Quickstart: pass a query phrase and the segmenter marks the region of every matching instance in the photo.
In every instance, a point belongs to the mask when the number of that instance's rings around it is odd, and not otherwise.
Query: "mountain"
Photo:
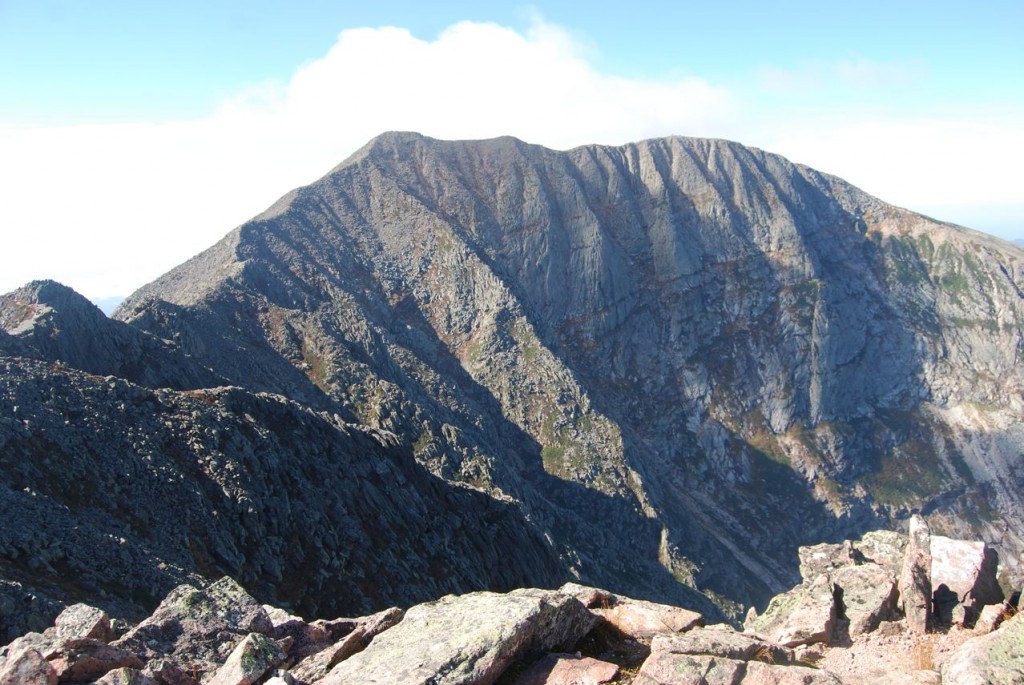
[[[1024,544],[1021,334],[1024,317],[1024,253],[1002,241],[888,205],[837,179],[762,151],[719,140],[666,138],[617,147],[587,146],[560,153],[510,138],[446,143],[406,132],[377,137],[319,181],[290,193],[206,251],[125,299],[110,320],[73,329],[83,340],[110,326],[164,346],[182,365],[164,385],[131,370],[140,358],[119,351],[104,372],[132,382],[126,393],[158,393],[159,404],[182,401],[215,436],[225,420],[257,455],[264,441],[276,441],[271,453],[338,474],[237,484],[207,506],[239,553],[214,556],[178,546],[172,559],[182,573],[229,574],[279,601],[297,601],[297,589],[263,557],[283,559],[302,526],[293,516],[269,552],[255,544],[265,529],[250,530],[249,507],[272,519],[279,499],[303,501],[341,484],[357,492],[367,476],[350,465],[404,463],[406,484],[431,484],[420,511],[402,512],[403,490],[383,510],[421,520],[432,507],[480,534],[484,502],[502,512],[507,532],[498,559],[444,546],[409,523],[413,559],[434,553],[468,573],[423,592],[577,579],[618,592],[708,609],[706,597],[732,618],[797,582],[796,547],[899,525],[920,511],[936,533],[986,540],[999,551],[1006,579],[1020,578]],[[113,412],[101,437],[73,439],[91,446],[90,469],[161,453],[184,465],[222,459],[231,473],[248,474],[245,449],[153,438],[144,452],[106,449],[142,419],[117,409],[125,400],[116,394],[94,413]],[[91,388],[83,361],[45,348],[49,323],[7,325],[33,296],[2,303],[12,367],[6,398],[59,373]],[[392,594],[404,582],[420,582],[424,568],[397,557],[372,572],[373,582],[392,589],[365,593],[368,603],[420,599]],[[289,437],[290,425],[315,422],[319,443],[338,441],[366,456],[351,463]],[[4,481],[41,493],[52,472],[12,477],[14,466],[4,463]],[[349,546],[326,534],[319,563]],[[165,430],[188,432],[193,421],[183,408]],[[373,502],[352,503],[364,522],[373,517]],[[75,369],[51,369],[25,359],[60,360]],[[161,479],[200,478],[156,469],[153,492]],[[17,462],[40,460],[47,449],[32,447]],[[128,522],[142,547],[155,536]],[[60,445],[66,437],[59,423],[44,426]],[[73,524],[84,503],[62,502]],[[345,525],[327,509],[324,531]],[[27,587],[37,580],[26,573],[12,579]],[[386,545],[392,534],[383,532],[368,543]],[[321,567],[327,577],[353,565]],[[69,598],[94,591],[65,587]],[[389,465],[376,488],[392,482]],[[26,531],[42,530],[26,516]],[[511,567],[497,578],[493,564]]]

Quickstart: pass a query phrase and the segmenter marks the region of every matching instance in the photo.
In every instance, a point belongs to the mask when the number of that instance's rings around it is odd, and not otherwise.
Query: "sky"
[[[0,293],[41,277],[59,280],[97,302],[122,297],[212,244],[294,187],[313,182],[383,130],[414,130],[437,138],[468,139],[509,135],[561,150],[588,143],[621,144],[664,134],[734,139],[842,177],[888,202],[1009,239],[1024,238],[1024,60],[1024,4],[1021,0],[837,3],[790,1],[580,3],[576,2],[350,2],[343,0],[177,0],[173,3],[107,0],[0,0]]]

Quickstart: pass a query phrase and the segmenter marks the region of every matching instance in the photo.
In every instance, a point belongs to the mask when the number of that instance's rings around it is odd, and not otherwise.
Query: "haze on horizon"
[[[638,2],[598,12],[567,2],[490,5],[442,1],[426,10],[414,2],[384,2],[378,6],[311,0],[284,8],[268,2],[177,3],[161,9],[115,0],[85,4],[56,0],[0,2],[0,185],[4,194],[3,244],[0,254],[0,293],[37,278],[57,279],[95,300],[125,295],[210,245],[294,187],[312,182],[384,130],[412,130],[439,138],[481,138],[505,135],[560,149],[591,143],[619,144],[667,134],[727,138],[778,153],[845,179],[888,202],[1009,239],[1024,237],[1024,191],[1017,168],[1024,155],[1024,52],[1017,30],[1024,24],[1024,4],[1002,0],[969,10],[955,2],[859,3],[855,9],[798,0],[777,5]]]

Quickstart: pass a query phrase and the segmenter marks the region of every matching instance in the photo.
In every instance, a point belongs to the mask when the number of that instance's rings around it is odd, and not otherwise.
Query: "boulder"
[[[966,641],[950,658],[942,672],[943,682],[959,685],[1018,685],[1024,682],[1024,618],[1019,614],[1013,618],[1004,622],[998,630]]]
[[[106,643],[112,641],[115,636],[109,617],[104,611],[85,604],[75,604],[65,608],[55,620],[55,635],[58,640],[63,640],[75,638],[86,638],[95,639]]]
[[[588,657],[566,654],[550,654],[538,661],[513,681],[513,685],[598,685],[612,681],[619,675],[619,667],[615,664]]]
[[[652,641],[650,657],[646,660],[634,681],[635,685],[685,685],[701,683],[742,683],[771,684],[806,683],[810,685],[839,685],[839,679],[832,674],[796,664],[793,650],[749,634],[742,634],[726,627],[697,628],[684,634],[656,636]]]
[[[782,666],[756,661],[747,662],[741,684],[746,685],[842,685],[840,678],[828,671],[802,666]]]
[[[885,530],[867,532],[859,541],[853,542],[853,550],[852,554],[857,564],[877,564],[889,571],[895,577],[899,577],[908,541],[907,536],[897,532]]]
[[[401,623],[377,636],[366,649],[340,663],[321,681],[323,685],[361,684],[418,685],[454,685],[462,683],[493,683],[511,662],[532,653],[572,648],[598,621],[576,598],[559,592],[529,589],[503,594],[480,592],[459,596],[449,596],[409,609]]]
[[[273,625],[265,609],[232,579],[226,577],[202,589],[197,589],[189,585],[182,585],[172,590],[151,616],[113,643],[117,647],[142,655],[147,659],[171,655],[191,670],[201,673],[215,670],[249,633],[271,634]]]
[[[95,685],[157,685],[155,680],[141,671],[137,669],[122,667],[109,672],[98,680]]]
[[[271,669],[280,664],[285,658],[285,653],[275,641],[264,635],[257,633],[251,633],[236,647],[225,662],[204,685],[252,685]]]
[[[898,581],[899,599],[900,607],[904,613],[908,629],[921,635],[927,632],[932,601],[930,535],[927,523],[918,515],[913,515],[909,524],[909,538]]]
[[[976,633],[981,634],[989,633],[998,628],[1001,623],[1007,614],[1007,606],[1003,604],[994,604],[986,606],[982,609],[981,613],[975,624],[974,629]]]
[[[947,624],[952,622],[951,613],[957,603],[963,605],[968,623],[974,620],[984,606],[1002,603],[1004,596],[997,579],[997,554],[983,542],[951,539],[943,536],[933,535],[930,540],[931,566],[931,583],[936,596],[936,610],[939,620]],[[943,587],[950,601],[939,603],[939,594]]]
[[[788,647],[829,641],[837,619],[837,614],[832,587],[826,575],[822,574],[813,583],[800,585],[773,598],[763,614],[747,622],[745,626],[748,630],[764,636],[769,640]]]
[[[56,685],[58,681],[58,674],[51,664],[45,660],[37,649],[27,648],[11,654],[0,666],[0,685]]]
[[[727,627],[709,627],[695,629],[685,634],[659,635],[652,640],[651,648],[652,654],[659,653],[713,656],[741,661],[762,660],[775,664],[789,664],[795,661],[794,650],[745,633],[739,633]]]
[[[798,549],[799,567],[800,575],[804,582],[812,582],[821,575],[830,576],[835,570],[854,564],[853,548],[850,540],[840,544],[824,543],[807,546],[803,546]]]
[[[399,623],[403,619],[404,612],[396,608],[391,608],[370,616],[354,620],[355,628],[340,640],[315,653],[305,656],[292,670],[292,674],[301,682],[313,682],[323,677],[337,664],[365,648],[375,636]]]
[[[176,660],[164,658],[150,660],[143,672],[150,677],[159,685],[199,685],[196,671],[186,670]]]
[[[586,586],[575,583],[566,583],[561,587],[559,591],[572,596],[579,600],[585,607],[589,609],[610,607],[618,601],[621,597],[603,589]]]
[[[699,613],[682,608],[645,601],[616,597],[612,606],[605,608],[596,608],[591,610],[623,634],[638,639],[648,639],[659,633],[683,632],[705,624],[703,616]]]
[[[849,632],[852,637],[874,630],[881,621],[892,617],[895,611],[898,595],[895,578],[885,567],[872,563],[850,566],[837,570],[832,577],[835,596],[841,599],[842,614],[849,620]]]
[[[704,655],[676,654],[665,652],[652,652],[651,656],[645,661],[633,682],[634,685],[732,685],[740,683],[746,668],[746,662],[721,657]]]
[[[63,641],[46,657],[56,672],[60,682],[89,681],[97,679],[112,670],[123,667],[142,668],[144,663],[134,654],[91,638],[76,638]]]

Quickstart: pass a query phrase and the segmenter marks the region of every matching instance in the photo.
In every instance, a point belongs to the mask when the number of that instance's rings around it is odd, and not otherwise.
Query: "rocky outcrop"
[[[113,624],[103,611],[84,605],[69,607],[47,631],[23,635],[0,650],[0,684],[52,685],[57,682],[123,685],[340,685],[346,683],[404,685],[573,685],[618,682],[640,685],[687,685],[691,683],[850,685],[1017,683],[1024,673],[1020,617],[998,620],[1013,612],[1008,604],[988,605],[981,615],[987,619],[971,633],[956,625],[947,634],[918,635],[905,617],[887,613],[881,626],[863,619],[843,598],[870,594],[848,580],[845,590],[834,584],[833,607],[789,616],[790,627],[827,618],[836,625],[819,643],[808,646],[805,639],[776,639],[777,629],[739,631],[725,624],[705,626],[703,617],[681,608],[660,605],[569,582],[558,590],[520,589],[506,593],[480,592],[447,596],[403,611],[393,608],[365,617],[309,621],[258,601],[228,577],[201,587],[184,585],[174,589],[149,617],[114,640]],[[802,567],[817,578],[802,589],[808,595],[851,575],[867,584],[881,571],[892,587],[894,569],[904,565],[893,550],[915,551],[897,534],[876,531],[857,541],[801,549]],[[785,619],[779,606],[800,604],[777,598],[770,603],[778,621]],[[664,621],[660,630],[651,630],[655,620]],[[799,588],[785,594],[798,599]],[[859,621],[863,631],[850,629]]]
[[[932,568],[932,559],[930,549],[930,533],[927,525],[920,516],[915,515],[911,518],[909,528],[909,541],[898,581],[900,607],[906,617],[911,629],[920,634],[927,632],[932,609],[933,591],[931,574]]]
[[[70,288],[53,281],[36,281],[0,297],[0,329],[10,337],[0,339],[0,353],[57,362],[97,375],[112,375],[152,388],[168,387],[182,389],[213,387],[227,384],[216,373],[182,352],[178,346],[115,320],[108,319],[99,308]]]

